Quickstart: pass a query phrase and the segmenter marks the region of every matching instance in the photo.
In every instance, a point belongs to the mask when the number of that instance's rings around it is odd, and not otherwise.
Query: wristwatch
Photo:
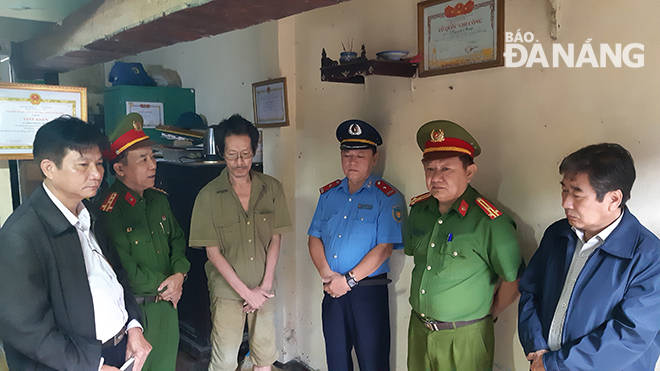
[[[358,285],[358,281],[356,280],[354,275],[352,271],[351,271],[346,274],[345,275],[346,280],[349,287],[352,288]]]

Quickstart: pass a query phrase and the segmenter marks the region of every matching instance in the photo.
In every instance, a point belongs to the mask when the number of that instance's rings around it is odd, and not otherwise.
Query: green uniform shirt
[[[285,232],[290,229],[291,223],[281,182],[272,177],[251,170],[252,180],[248,212],[244,210],[236,193],[230,183],[228,170],[225,168],[219,176],[207,184],[199,193],[196,198],[191,220],[191,227],[189,243],[191,247],[205,247],[218,246],[223,256],[230,264],[243,283],[251,289],[261,284],[265,271],[267,250],[272,236]],[[209,281],[210,292],[215,296],[228,299],[242,300],[226,281],[212,263],[207,261],[205,268]]]
[[[431,196],[413,205],[410,212],[404,251],[408,255],[414,256],[410,300],[413,309],[428,320],[451,321],[464,321],[481,318],[489,314],[495,287],[499,277],[508,282],[516,280],[522,259],[516,239],[516,226],[512,219],[493,208],[492,214],[493,220],[476,202],[482,196],[468,184],[467,189],[445,214],[440,215],[438,200]]]
[[[117,179],[107,191],[105,196],[98,198],[103,201],[99,206],[104,213],[106,230],[108,237],[117,250],[123,267],[127,273],[132,290],[136,296],[156,295],[159,284],[172,274],[177,273],[187,274],[190,264],[185,256],[186,241],[184,233],[172,214],[167,196],[160,190],[146,189],[141,197]]]

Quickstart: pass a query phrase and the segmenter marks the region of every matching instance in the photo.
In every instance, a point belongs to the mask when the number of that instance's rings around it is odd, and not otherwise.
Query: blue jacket
[[[544,354],[543,361],[546,370],[653,371],[660,352],[660,240],[646,228],[626,209],[620,223],[600,247],[591,255],[577,279],[569,304],[563,329],[561,349]],[[519,338],[526,353],[549,348],[547,344],[549,329],[575,249],[577,237],[565,218],[550,226],[544,234],[539,248],[532,258],[520,281],[519,326]]]

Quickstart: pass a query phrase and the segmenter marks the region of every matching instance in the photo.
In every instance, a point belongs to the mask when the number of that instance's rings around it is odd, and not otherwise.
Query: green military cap
[[[427,123],[420,127],[417,133],[417,142],[419,147],[423,152],[423,160],[427,160],[433,157],[447,157],[453,155],[458,156],[467,154],[474,158],[481,153],[481,148],[475,139],[463,128],[459,125],[453,122],[445,120],[435,120]]]
[[[131,113],[123,117],[109,138],[111,145],[110,149],[103,154],[105,159],[108,161],[112,161],[123,152],[128,149],[137,146],[150,146],[155,145],[143,131],[143,117],[137,113]]]

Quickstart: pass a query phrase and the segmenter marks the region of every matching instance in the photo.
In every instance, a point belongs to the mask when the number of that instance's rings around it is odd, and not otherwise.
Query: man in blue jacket
[[[646,371],[654,369],[660,350],[660,240],[642,225],[625,205],[635,179],[634,163],[630,153],[618,144],[604,143],[585,147],[564,158],[559,169],[562,176],[562,206],[565,210],[566,218],[556,222],[546,230],[540,245],[520,281],[519,336],[532,370],[609,370]]]

